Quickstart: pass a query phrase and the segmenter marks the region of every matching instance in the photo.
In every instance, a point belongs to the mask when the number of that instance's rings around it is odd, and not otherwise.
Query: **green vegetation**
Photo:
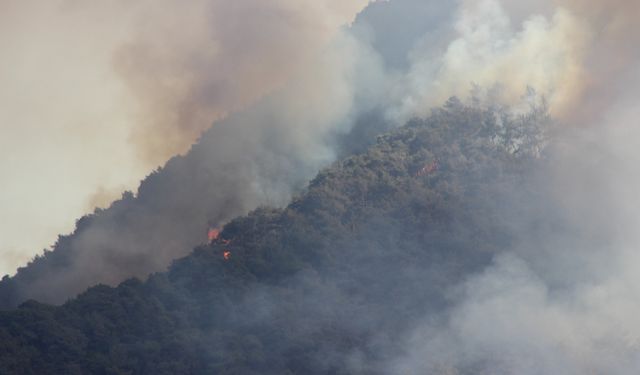
[[[14,311],[0,312],[0,374],[189,374],[321,374],[384,373],[383,363],[401,350],[391,343],[409,331],[417,319],[447,307],[446,287],[488,264],[492,257],[513,244],[513,233],[509,229],[516,201],[530,195],[528,173],[539,163],[544,111],[535,111],[529,116],[513,118],[499,112],[468,107],[453,99],[425,120],[414,120],[403,127],[382,136],[365,152],[348,158],[319,173],[304,192],[284,209],[261,208],[226,225],[218,241],[198,247],[188,256],[174,262],[169,271],[152,275],[146,282],[130,279],[116,288],[96,286],[58,308],[30,301]],[[227,250],[231,255],[227,261],[222,254]]]

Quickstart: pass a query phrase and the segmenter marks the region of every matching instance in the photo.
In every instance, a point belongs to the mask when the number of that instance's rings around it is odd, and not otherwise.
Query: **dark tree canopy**
[[[528,173],[541,163],[542,127],[532,126],[545,120],[544,112],[514,118],[497,111],[469,107],[453,99],[426,119],[418,119],[379,137],[373,146],[320,172],[303,193],[283,209],[260,208],[227,224],[214,242],[197,247],[190,255],[175,261],[168,272],[154,274],[145,281],[131,279],[114,288],[98,285],[58,308],[29,300],[14,311],[0,312],[0,374],[88,373],[107,374],[383,374],[385,361],[399,353],[393,342],[410,331],[416,320],[447,308],[446,288],[464,276],[480,270],[515,241],[509,228],[511,215],[517,215],[517,202],[533,197]]]

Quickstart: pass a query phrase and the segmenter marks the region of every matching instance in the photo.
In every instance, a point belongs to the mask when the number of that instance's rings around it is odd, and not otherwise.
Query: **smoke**
[[[284,204],[318,169],[335,159],[335,142],[366,114],[383,112],[389,121],[398,124],[414,116],[422,116],[454,94],[497,106],[508,105],[521,113],[530,108],[522,96],[533,88],[557,122],[552,143],[543,154],[549,169],[537,176],[535,188],[541,195],[510,203],[506,213],[519,212],[524,215],[510,222],[515,245],[505,253],[496,255],[488,269],[466,276],[446,289],[447,309],[418,317],[409,336],[394,343],[394,353],[403,353],[385,362],[388,373],[634,374],[640,366],[640,289],[637,227],[640,223],[638,130],[640,69],[637,33],[633,32],[640,5],[632,1],[460,1],[442,5],[432,1],[400,0],[372,3],[351,29],[341,29],[366,2],[228,1],[201,0],[182,5],[170,1],[117,4],[99,11],[106,15],[127,15],[122,22],[130,28],[113,43],[111,63],[132,99],[133,124],[126,133],[145,163],[156,163],[184,150],[202,133],[201,140],[183,157],[176,158],[141,187],[137,200],[127,198],[98,224],[80,232],[71,245],[65,265],[38,276],[23,295],[57,303],[97,282],[116,283],[127,277],[158,271],[205,238],[207,226],[223,223],[258,206]],[[64,11],[91,12],[91,5],[68,2]],[[330,306],[311,297],[303,301],[309,310]],[[390,35],[381,25],[400,23],[407,26]],[[439,14],[430,22],[421,22],[427,14]],[[329,301],[348,297],[318,296]]]
[[[506,101],[523,94],[532,77],[543,82],[535,89],[548,96],[557,90],[551,78],[540,78],[547,69],[558,73],[553,78],[572,70],[571,64],[537,67],[519,76],[516,71],[508,81],[498,81],[496,75],[504,76],[496,65],[534,66],[520,61],[540,54],[538,61],[559,59],[572,55],[563,42],[569,35],[565,29],[574,24],[568,15],[553,21],[540,18],[522,32],[510,26],[505,12],[494,2],[484,2],[471,10],[472,5],[442,4],[429,1],[398,0],[372,3],[351,30],[339,27],[350,21],[366,1],[336,2],[251,1],[233,2],[203,0],[179,5],[171,1],[97,4],[67,1],[41,8],[33,4],[12,7],[28,17],[35,15],[45,29],[64,30],[77,26],[87,31],[75,40],[76,51],[60,61],[42,58],[50,64],[42,80],[50,83],[49,77],[63,77],[50,96],[62,98],[53,116],[40,107],[43,117],[33,121],[33,127],[68,117],[73,119],[73,127],[46,126],[60,141],[52,152],[59,164],[74,166],[74,178],[63,186],[53,185],[59,205],[46,210],[49,223],[64,212],[79,216],[89,204],[105,205],[122,186],[133,187],[133,182],[145,169],[183,151],[217,119],[227,119],[238,131],[224,130],[210,135],[207,144],[213,150],[198,163],[212,176],[216,175],[219,201],[243,202],[212,215],[216,224],[264,203],[282,203],[320,167],[333,160],[336,149],[331,143],[374,109],[388,113],[389,123],[399,124],[410,117],[422,114],[451,95],[466,95],[474,76],[484,77],[478,85],[511,87],[500,97]],[[467,56],[475,43],[484,43],[481,62],[465,67],[454,62]],[[88,109],[88,114],[69,116],[63,102],[71,102]],[[558,36],[565,38],[547,54],[541,41]],[[16,192],[25,184],[45,195],[38,184],[15,178]],[[76,90],[63,90],[66,81],[87,83]],[[486,21],[493,23],[485,37],[475,31]],[[65,49],[66,31],[55,38],[57,48]],[[393,35],[385,24],[407,24]],[[7,124],[28,112],[25,107],[8,118]],[[505,47],[492,48],[490,42],[494,37],[504,41]],[[222,159],[231,166],[212,172]],[[180,255],[194,244],[188,241],[174,256]],[[109,19],[117,19],[117,31],[111,31]],[[97,110],[85,103],[109,103]],[[75,64],[96,67],[87,71],[74,68]],[[210,203],[207,210],[216,211],[221,203]],[[471,13],[478,10],[482,19],[472,19]],[[34,228],[23,225],[22,232],[34,232]],[[141,248],[137,241],[124,248]],[[63,180],[52,176],[48,179],[60,184]],[[74,196],[76,208],[67,203]],[[137,276],[149,271],[143,266]],[[75,105],[70,111],[79,112]]]
[[[351,21],[355,14],[366,5],[367,0],[337,1],[300,1],[282,0],[265,2],[250,0],[236,1],[201,0],[184,4],[173,1],[154,2],[143,7],[144,12],[136,13],[137,23],[128,41],[117,49],[114,63],[118,73],[138,100],[136,104],[137,121],[131,138],[146,159],[156,163],[185,150],[211,123],[245,107],[264,95],[281,87],[295,74],[314,74],[310,67],[340,28]]]
[[[422,326],[411,340],[411,346],[417,349],[397,365],[396,372],[446,373],[445,368],[458,373],[537,374],[551,373],[574,374],[592,373],[631,374],[635,372],[639,363],[638,350],[638,326],[634,317],[638,312],[638,304],[632,301],[638,292],[629,273],[621,274],[596,285],[574,285],[575,290],[565,291],[554,290],[525,262],[513,256],[504,256],[497,259],[494,265],[482,274],[471,278],[464,284],[460,302],[440,326],[434,324]]]
[[[4,104],[0,112],[1,173],[4,187],[1,208],[0,248],[31,248],[30,256],[50,242],[56,234],[71,230],[74,219],[92,210],[87,204],[105,206],[125,189],[134,189],[141,177],[176,154],[186,152],[191,144],[214,122],[243,109],[266,95],[284,87],[294,75],[317,75],[311,70],[341,28],[351,21],[367,0],[339,1],[233,1],[200,0],[187,3],[172,1],[115,1],[83,2],[72,0],[58,0],[43,4],[31,1],[3,1],[0,16],[0,49],[3,59],[0,75],[3,81],[0,96]],[[2,271],[11,272],[18,264],[5,258]]]
[[[584,74],[581,64],[588,33],[580,21],[564,8],[557,9],[550,18],[536,13],[527,17],[521,25],[514,25],[512,19],[502,4],[493,0],[460,3],[451,31],[452,38],[442,46],[440,53],[434,53],[432,43],[417,45],[411,53],[412,66],[399,85],[398,103],[392,114],[395,118],[406,119],[416,115],[425,115],[430,107],[445,101],[449,96],[467,97],[473,84],[482,89],[491,102],[514,106],[519,104],[521,96],[530,88],[534,88],[538,94],[545,96],[553,115],[561,115],[572,105],[582,88],[580,83]]]
[[[513,223],[513,234],[520,242],[507,253],[496,256],[492,266],[449,288],[451,307],[441,314],[426,316],[405,343],[405,354],[390,364],[389,373],[431,373],[454,374],[486,373],[509,374],[587,373],[634,374],[640,366],[640,329],[635,318],[640,311],[637,270],[639,266],[637,225],[640,221],[637,192],[640,187],[637,171],[639,165],[637,111],[639,67],[636,33],[632,32],[639,4],[631,1],[602,2],[561,1],[554,6],[546,4],[523,18],[521,11],[528,3],[485,1],[461,6],[455,28],[458,37],[445,48],[443,57],[414,64],[412,71],[413,83],[421,80],[400,108],[410,113],[442,92],[461,92],[467,82],[473,81],[485,89],[499,87],[497,95],[488,90],[496,103],[513,102],[519,91],[528,85],[544,95],[557,122],[552,145],[545,152],[549,169],[539,177],[537,190],[544,192],[544,200],[532,196],[528,202],[513,202],[513,206],[523,206],[528,214]],[[510,19],[525,19],[521,29],[513,33]]]
[[[612,109],[619,102],[632,97],[635,86],[632,82],[637,82],[638,60],[640,56],[637,49],[638,37],[631,31],[636,23],[636,16],[640,10],[639,3],[631,1],[619,1],[607,2],[603,1],[589,2],[577,0],[568,0],[565,5],[573,10],[577,15],[585,19],[593,33],[589,46],[587,55],[584,63],[589,73],[585,80],[585,88],[580,98],[579,105],[575,108],[573,120],[583,122],[601,121],[606,117],[605,113]]]
[[[12,305],[28,298],[54,303],[59,303],[92,285],[103,283],[114,285],[132,276],[145,277],[151,273],[164,270],[173,260],[187,254],[196,246],[205,241],[208,227],[219,226],[237,216],[263,205],[282,206],[322,167],[335,159],[334,138],[349,132],[356,114],[372,107],[377,90],[358,92],[354,88],[374,85],[382,75],[378,57],[365,45],[347,33],[336,33],[316,54],[315,58],[299,71],[291,68],[289,80],[278,89],[215,124],[205,132],[186,155],[172,158],[164,168],[152,174],[141,184],[136,197],[127,195],[108,209],[80,221],[73,235],[60,238],[54,250],[19,272],[15,279],[18,291],[12,291],[18,298],[5,302]],[[93,196],[93,202],[98,203],[102,193]],[[190,102],[195,106],[207,108],[201,103]]]
[[[269,93],[280,89],[295,76],[322,74],[323,65],[315,63],[342,27],[367,4],[366,0],[311,2],[275,1],[266,3],[247,0],[233,3],[211,0],[200,0],[185,6],[169,1],[133,6],[125,4],[118,11],[131,17],[130,33],[114,50],[114,68],[134,98],[135,123],[130,138],[143,159],[154,165],[186,149],[211,123],[243,108]],[[629,15],[637,11],[637,4],[621,0],[613,4],[570,1],[554,6],[547,2],[507,1],[503,3],[495,0],[465,1],[444,5],[429,1],[396,0],[387,19],[394,17],[406,24],[426,24],[425,16],[430,18],[429,26],[416,26],[385,40],[385,32],[378,30],[374,40],[367,40],[366,33],[349,32],[387,59],[400,59],[406,52],[410,67],[396,76],[398,64],[390,62],[384,78],[397,90],[388,99],[396,102],[388,111],[399,124],[416,115],[424,115],[451,96],[465,97],[473,84],[491,92],[491,100],[514,105],[530,86],[546,99],[554,116],[562,119],[573,114],[593,89],[623,68],[634,52],[632,38],[626,32],[633,22]],[[350,89],[360,92],[380,89],[378,83],[364,82]],[[616,61],[601,61],[604,56],[616,56]],[[393,8],[415,12],[394,14]],[[88,5],[73,4],[81,9]],[[369,6],[385,6],[383,2]]]
[[[388,373],[597,373],[630,374],[640,366],[638,353],[640,300],[636,271],[640,266],[636,252],[640,181],[636,172],[640,157],[636,150],[639,77],[637,35],[632,31],[639,4],[629,1],[463,1],[442,5],[427,1],[397,0],[371,4],[351,30],[337,28],[351,19],[364,2],[334,3],[197,1],[184,6],[164,1],[161,6],[117,4],[118,12],[127,9],[136,28],[116,45],[113,65],[132,97],[136,125],[129,134],[145,161],[160,160],[183,150],[216,119],[220,120],[183,159],[191,170],[171,175],[177,182],[141,187],[139,201],[162,202],[137,215],[107,217],[105,226],[88,230],[73,247],[71,264],[64,273],[57,270],[30,287],[41,299],[59,301],[95,282],[115,283],[130,275],[142,275],[161,269],[204,237],[207,223],[217,225],[263,204],[281,205],[321,167],[335,158],[335,136],[347,133],[358,118],[379,109],[395,124],[423,114],[453,95],[480,100],[491,105],[511,105],[519,112],[529,109],[522,97],[530,88],[543,98],[558,123],[554,141],[545,154],[549,167],[535,186],[545,195],[516,203],[526,216],[512,222],[512,235],[519,240],[508,253],[497,255],[488,269],[467,276],[447,290],[450,305],[445,311],[419,318],[411,335],[394,345],[405,354],[388,361]],[[391,37],[376,28],[385,23],[414,25]],[[440,22],[420,22],[423,15],[441,11]],[[402,9],[399,13],[376,13],[375,9]],[[125,230],[133,222],[145,224],[133,231]]]

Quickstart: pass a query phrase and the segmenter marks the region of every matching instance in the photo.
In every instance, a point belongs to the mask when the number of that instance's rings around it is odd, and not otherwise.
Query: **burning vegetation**
[[[219,238],[220,234],[220,230],[217,228],[210,228],[208,232],[208,238],[210,242],[216,241]]]
[[[215,243],[220,243],[224,245],[229,245],[232,241],[228,239],[221,238],[221,232],[220,228],[210,228],[208,232],[208,238],[210,243],[217,242]]]
[[[208,231],[208,238],[210,243],[212,244],[216,243],[221,244],[225,246],[230,244],[231,242],[230,240],[221,238],[221,228],[210,228]],[[223,249],[222,255],[224,260],[231,260],[231,252],[227,249]]]

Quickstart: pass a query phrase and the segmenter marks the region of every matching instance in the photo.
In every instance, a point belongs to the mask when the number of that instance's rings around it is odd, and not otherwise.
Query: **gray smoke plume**
[[[486,85],[504,74],[500,96],[521,78],[546,95],[557,122],[553,142],[545,152],[550,167],[537,182],[551,200],[544,205],[535,198],[515,204],[529,206],[528,214],[514,222],[513,233],[521,240],[509,253],[496,256],[493,265],[450,288],[452,307],[442,314],[426,316],[407,340],[405,354],[390,364],[389,373],[477,374],[582,374],[587,373],[634,374],[640,366],[640,327],[634,317],[640,312],[638,281],[638,201],[636,192],[640,186],[636,171],[640,156],[637,150],[637,108],[639,68],[636,34],[630,31],[639,6],[636,2],[564,2],[539,8],[525,2],[508,1],[506,5],[491,1],[472,4],[491,12],[474,12],[471,24],[463,5],[458,21],[460,37],[446,51],[452,55],[456,74],[449,75],[450,65],[440,64],[434,75],[448,84],[461,73],[480,74],[478,80]],[[521,30],[504,39],[496,22],[517,19],[521,14],[509,14],[508,5],[531,6],[539,15],[526,18]],[[492,48],[488,55],[482,47],[486,41]],[[479,63],[469,69],[468,60]],[[494,14],[484,21],[482,14]],[[543,14],[554,14],[550,20]]]
[[[225,117],[284,85],[296,74],[317,75],[313,69],[320,67],[314,61],[321,59],[327,45],[341,26],[348,23],[359,10],[366,5],[367,0],[335,1],[268,1],[243,0],[232,2],[213,0],[201,0],[185,4],[172,1],[151,2],[138,11],[131,10],[137,22],[128,41],[118,47],[114,61],[116,70],[137,99],[137,123],[131,138],[152,161],[162,160],[184,151],[203,130],[207,129],[212,122]]]

